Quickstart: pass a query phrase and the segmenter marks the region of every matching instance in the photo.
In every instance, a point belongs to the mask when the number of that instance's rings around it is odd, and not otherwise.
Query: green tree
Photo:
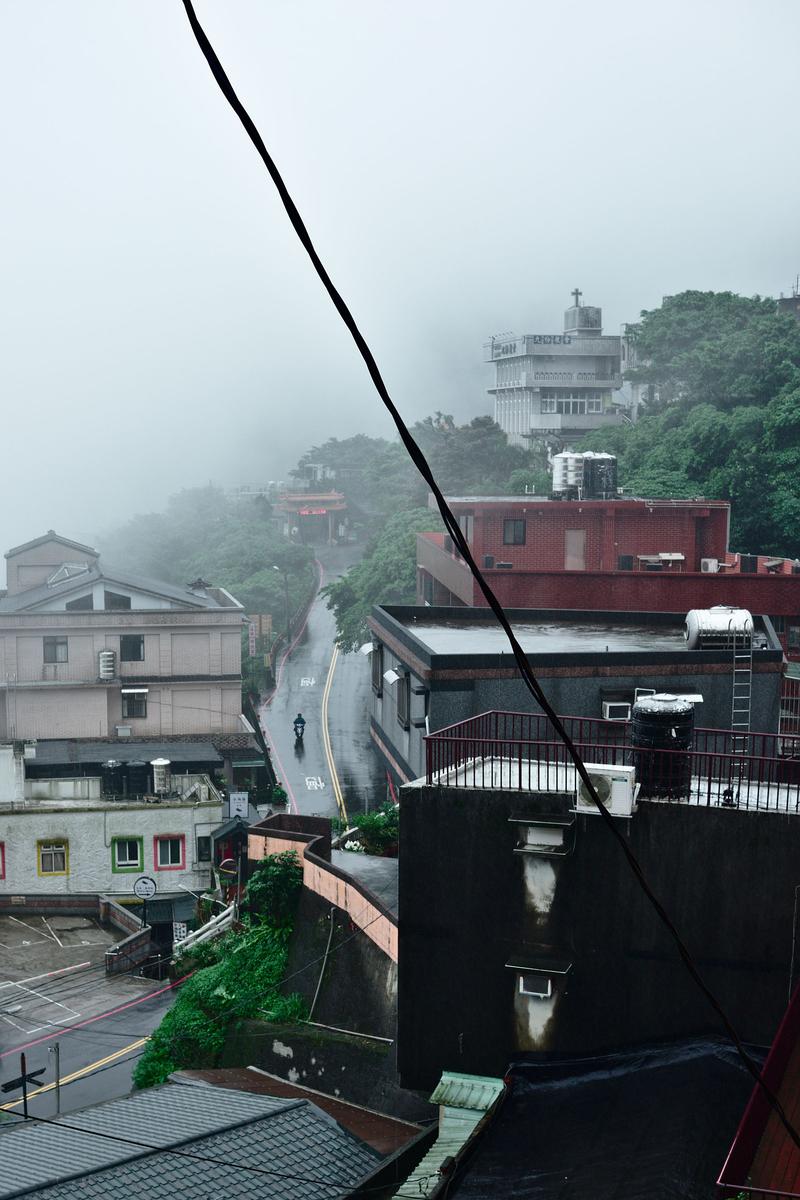
[[[337,643],[344,652],[355,650],[368,637],[366,622],[373,605],[413,603],[416,595],[416,536],[418,532],[434,531],[442,527],[438,514],[428,509],[413,509],[407,512],[400,512],[389,518],[380,534],[368,545],[364,558],[344,576],[326,586],[323,591],[327,598],[328,606],[334,613],[337,627]]]
[[[662,403],[708,404],[725,410],[739,405],[767,405],[786,385],[797,381],[800,364],[800,327],[793,317],[778,312],[773,299],[741,296],[728,292],[687,291],[664,299],[660,308],[642,313],[640,324],[628,328],[635,341],[637,366],[627,373],[628,378],[651,385],[659,391]]]

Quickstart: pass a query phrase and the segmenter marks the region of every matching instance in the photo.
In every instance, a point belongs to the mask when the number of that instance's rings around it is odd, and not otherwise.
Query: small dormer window
[[[86,611],[93,610],[93,597],[92,592],[88,594],[66,602],[64,607],[68,611]]]
[[[104,609],[113,611],[118,610],[130,610],[132,606],[131,601],[131,597],[110,591],[106,590],[104,593]]]

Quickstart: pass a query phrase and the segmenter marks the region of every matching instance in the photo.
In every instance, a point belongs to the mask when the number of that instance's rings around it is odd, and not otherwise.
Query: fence
[[[642,799],[792,812],[800,811],[800,737],[754,732],[744,738],[730,730],[695,728],[691,745],[681,749],[656,749],[633,745],[631,723],[565,716],[561,720],[584,762],[608,766],[635,765]],[[572,759],[544,715],[495,711],[485,713],[434,733],[426,738],[426,782],[451,787],[489,788],[550,792],[574,792],[576,780]]]

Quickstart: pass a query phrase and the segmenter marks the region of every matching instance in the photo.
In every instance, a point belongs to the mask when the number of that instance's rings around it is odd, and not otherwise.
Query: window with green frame
[[[112,872],[137,872],[143,870],[143,837],[128,837],[122,836],[112,838]]]

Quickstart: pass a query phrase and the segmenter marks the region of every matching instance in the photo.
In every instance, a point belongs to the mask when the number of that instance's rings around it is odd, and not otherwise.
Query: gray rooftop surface
[[[363,884],[396,916],[398,912],[398,859],[376,856],[350,851],[331,850],[331,863]]]
[[[539,622],[512,621],[512,627],[524,651],[529,654],[628,652],[686,651],[686,643],[681,625],[641,625],[607,622],[543,620]],[[433,654],[509,654],[510,650],[507,638],[500,626],[488,622],[460,621],[456,618],[436,621],[416,620],[412,618],[401,621],[405,628]]]
[[[0,1131],[0,1198],[26,1195],[48,1200],[122,1200],[145,1195],[176,1195],[185,1200],[271,1198],[282,1200],[339,1196],[375,1166],[381,1157],[336,1124],[334,1120],[311,1103],[235,1091],[170,1083],[61,1117],[58,1122],[19,1121]]]
[[[106,741],[51,740],[37,740],[34,764],[41,765],[72,763],[78,765],[105,762],[111,760],[122,762],[149,762],[158,757],[165,757],[175,764],[182,761],[222,763],[223,758],[212,742],[161,742],[154,740],[145,742],[124,740]]]

